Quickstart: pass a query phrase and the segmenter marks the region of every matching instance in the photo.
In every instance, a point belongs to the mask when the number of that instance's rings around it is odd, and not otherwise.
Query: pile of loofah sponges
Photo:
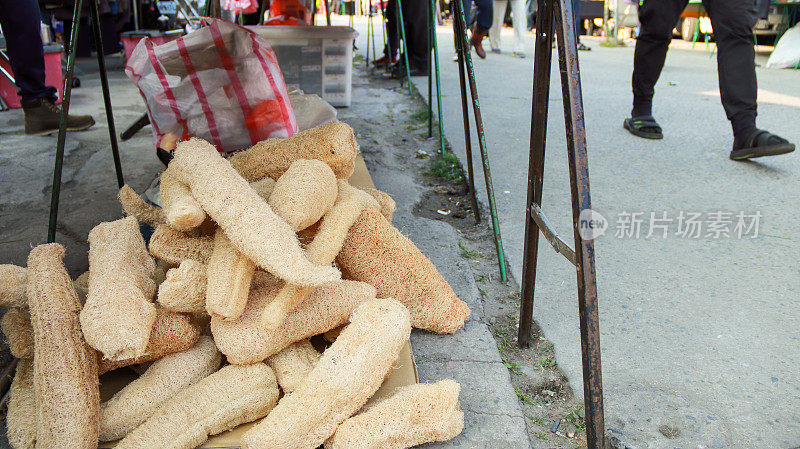
[[[272,138],[227,160],[209,143],[196,138],[179,143],[161,182],[162,208],[149,205],[127,186],[120,191],[120,200],[129,217],[96,226],[89,234],[89,271],[72,282],[63,266],[64,248],[55,243],[33,248],[26,268],[0,264],[0,306],[10,307],[0,324],[19,363],[8,402],[8,437],[14,449],[55,448],[97,448],[100,442],[120,440],[116,447],[191,449],[203,444],[210,437],[246,423],[260,421],[242,436],[242,449],[352,448],[401,448],[450,439],[461,433],[465,419],[458,406],[459,385],[453,381],[401,389],[379,403],[363,407],[393,370],[402,348],[408,342],[412,326],[440,333],[453,333],[462,327],[470,312],[428,258],[390,223],[395,204],[384,191],[355,188],[348,183],[358,150],[352,128],[337,121],[282,140]],[[101,403],[98,376],[116,369],[133,369],[139,377]],[[156,229],[147,245],[139,230],[139,221]]]

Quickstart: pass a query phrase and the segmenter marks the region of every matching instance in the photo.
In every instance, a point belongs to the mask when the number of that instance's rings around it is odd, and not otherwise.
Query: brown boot
[[[486,59],[486,53],[482,46],[482,42],[483,38],[487,36],[489,30],[477,24],[475,24],[473,28],[472,36],[470,40],[470,43],[475,49],[476,54],[482,59]]]
[[[29,135],[47,135],[58,131],[59,127],[61,112],[61,108],[53,103],[53,101],[47,98],[39,98],[35,99],[22,99],[22,105],[25,115],[25,133]],[[66,131],[79,131],[87,129],[95,124],[94,119],[89,115],[67,115]]]

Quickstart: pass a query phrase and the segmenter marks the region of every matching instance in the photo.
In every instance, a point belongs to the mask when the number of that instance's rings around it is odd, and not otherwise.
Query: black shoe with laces
[[[21,103],[25,114],[25,133],[29,135],[47,135],[58,131],[59,127],[61,112],[61,108],[55,104],[51,99],[45,98],[38,98],[34,99],[23,99]],[[67,115],[66,131],[79,131],[87,129],[95,124],[94,119],[89,115]]]

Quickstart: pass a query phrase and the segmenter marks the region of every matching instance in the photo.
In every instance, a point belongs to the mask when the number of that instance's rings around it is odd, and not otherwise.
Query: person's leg
[[[0,0],[0,21],[6,41],[8,56],[19,94],[23,100],[34,100],[40,98],[47,98],[53,101],[57,99],[57,92],[55,87],[45,85],[45,70],[44,57],[40,29],[40,14],[37,0]]]
[[[493,0],[475,0],[477,11],[475,15],[473,32],[470,43],[475,49],[477,55],[482,59],[486,57],[486,53],[482,46],[482,41],[492,26],[493,16]]]
[[[61,113],[60,108],[54,104],[57,99],[57,91],[54,87],[45,85],[45,63],[40,31],[40,22],[41,18],[37,0],[0,0],[0,21],[6,41],[9,60],[21,98],[21,104],[25,114],[25,134],[45,135],[58,131]],[[91,116],[67,115],[65,128],[69,131],[85,130],[95,123]]]
[[[526,20],[525,0],[511,0],[512,12],[512,21],[514,32],[514,54],[518,56],[524,56],[524,41]]]
[[[754,59],[755,55],[752,28],[757,19],[756,3],[751,0],[706,0],[704,3],[711,19],[718,50],[718,72],[721,101],[733,129],[734,139],[733,147],[730,158],[738,160],[789,153],[794,150],[795,146],[779,136],[756,128],[757,102],[757,83]]]
[[[428,72],[428,64],[429,60],[428,43],[429,32],[428,23],[428,9],[427,0],[403,0],[404,23],[406,27],[406,31],[409,65],[413,76],[426,76]]]
[[[387,44],[384,50],[384,54],[394,61],[394,59],[398,53],[399,43],[398,22],[396,12],[397,4],[396,0],[388,0],[384,13],[386,20],[386,24]]]
[[[713,1],[704,2],[711,20],[718,51],[718,72],[721,100],[727,116],[732,125],[734,136],[748,135],[756,129],[757,99],[757,84],[754,59],[755,54],[752,28],[756,20],[756,4],[751,0],[726,0],[725,2]]]
[[[508,0],[493,0],[493,20],[492,25],[489,31],[489,40],[492,51],[500,53],[501,31],[503,24],[503,20],[508,2]]]
[[[644,0],[638,11],[641,31],[637,39],[634,54],[632,82],[633,102],[632,117],[652,116],[652,100],[654,93],[654,87],[660,75],[665,61],[668,48],[672,38],[672,30],[689,0]]]

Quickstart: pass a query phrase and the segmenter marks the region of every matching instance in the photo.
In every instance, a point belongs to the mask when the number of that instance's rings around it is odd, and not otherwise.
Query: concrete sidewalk
[[[621,126],[631,107],[630,81],[633,47],[609,49],[588,38],[593,51],[580,53],[593,207],[608,220],[609,228],[596,242],[607,430],[630,448],[665,447],[795,448],[800,445],[800,337],[796,315],[800,288],[799,237],[796,215],[800,185],[800,156],[796,154],[741,163],[728,160],[732,136],[718,97],[715,59],[699,45],[694,52],[681,42],[671,51],[656,91],[654,112],[664,128],[665,140],[648,141],[631,136]],[[532,85],[532,35],[526,36],[527,59],[512,58],[510,29],[503,32],[503,53],[474,61],[505,247],[512,271],[518,280],[521,274]],[[560,367],[566,372],[577,395],[583,392],[574,269],[542,239],[534,316],[555,347]],[[571,236],[571,211],[559,74],[554,63],[543,202],[543,209],[561,235]],[[759,125],[800,144],[799,71],[758,69],[760,93]],[[465,158],[457,66],[452,61],[452,27],[437,28],[442,72],[445,133],[458,157]],[[760,214],[757,237],[736,237],[737,214],[750,217]],[[699,212],[700,238],[680,234],[677,221]],[[473,129],[476,180],[482,200],[486,201]],[[360,54],[366,47],[366,27],[357,22]],[[732,236],[715,238],[714,225],[727,228]],[[415,79],[420,92],[427,92],[427,78]],[[669,222],[654,221],[650,238],[651,213]],[[638,235],[629,224],[643,220]],[[659,224],[668,224],[665,238]]]

